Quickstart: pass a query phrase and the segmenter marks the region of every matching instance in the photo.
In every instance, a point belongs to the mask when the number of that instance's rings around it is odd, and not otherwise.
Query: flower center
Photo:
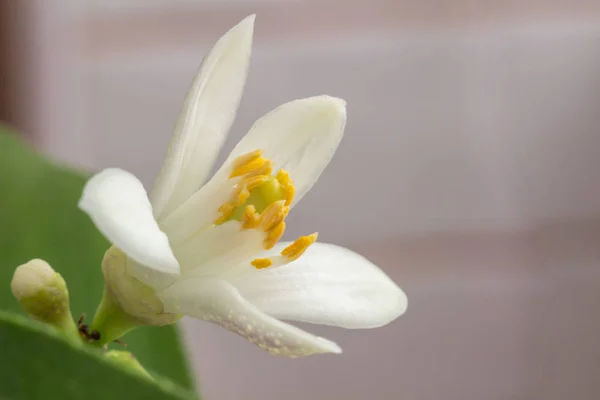
[[[286,225],[285,221],[295,194],[295,188],[288,172],[281,168],[276,175],[272,175],[272,162],[262,156],[262,150],[257,150],[238,157],[234,160],[229,180],[237,179],[231,198],[219,208],[220,215],[214,223],[218,225],[233,220],[241,221],[243,229],[259,229],[265,232],[263,247],[268,250],[272,248],[279,241],[285,230]],[[298,259],[310,245],[316,241],[317,233],[307,236],[303,236],[287,247],[276,258],[275,262],[269,258],[256,258],[251,264],[258,269],[263,269],[275,264],[280,265]]]

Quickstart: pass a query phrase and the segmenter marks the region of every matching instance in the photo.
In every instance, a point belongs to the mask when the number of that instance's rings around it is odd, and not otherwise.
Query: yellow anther
[[[256,167],[252,169],[248,169],[247,171],[242,174],[246,176],[246,178],[249,178],[262,175],[267,175],[267,176],[271,175],[273,169],[272,167],[272,163],[269,159],[260,158],[262,161],[261,165]],[[238,176],[240,175],[235,175]]]
[[[283,234],[285,230],[285,225],[286,227],[285,221],[281,221],[274,227],[270,230],[268,234],[263,243],[266,250],[270,249],[275,246],[275,245],[279,240]]]
[[[232,197],[219,208],[220,216],[214,223],[218,225],[230,220],[237,220],[241,222],[243,229],[259,228],[265,232],[264,247],[269,250],[279,241],[285,229],[285,220],[294,197],[295,188],[288,172],[282,169],[278,171],[276,175],[272,175],[273,165],[271,161],[263,157],[263,150],[257,150],[238,157],[232,163],[232,170],[229,178],[237,178],[232,193]]]
[[[267,175],[258,175],[256,176],[247,177],[241,180],[240,184],[246,186],[248,190],[251,190],[265,183],[269,180],[269,176]]]
[[[250,192],[246,186],[241,186],[235,194],[235,197],[233,202],[235,207],[242,205],[247,200],[250,195]]]
[[[277,174],[276,177],[276,178],[282,186],[286,186],[290,181],[289,173],[285,170],[284,169],[280,169]]]
[[[244,210],[242,217],[242,225],[243,229],[249,229],[257,227],[259,225],[260,219],[259,215],[257,214],[254,205],[247,205]]]
[[[263,152],[263,151],[259,149],[254,151],[253,151],[240,156],[235,159],[232,166],[234,170],[253,161],[261,156]]]
[[[230,213],[233,209],[235,207],[228,202],[220,206],[218,210],[219,212]]]
[[[244,204],[250,195],[250,192],[245,185],[242,185],[237,187],[233,194],[233,198],[229,201],[221,205],[218,210],[222,214],[214,223],[218,225],[227,221],[231,216],[236,208]]]
[[[295,192],[295,188],[293,182],[289,176],[289,174],[285,169],[280,169],[277,174],[276,179],[280,184],[284,192],[285,196],[285,205],[290,206],[293,200]]]
[[[312,244],[317,240],[318,233],[314,233],[307,236],[300,237],[290,245],[283,250],[280,254],[288,258],[288,261],[292,261],[298,259],[308,248]]]
[[[293,200],[295,193],[295,188],[294,186],[290,184],[284,188],[285,194],[285,202],[286,206],[290,206]]]
[[[229,178],[232,178],[247,175],[252,173],[253,174],[258,171],[262,171],[265,164],[270,163],[270,161],[261,157],[259,157],[249,161],[249,162],[245,163],[233,168]],[[258,174],[263,174],[259,172]]]
[[[289,211],[289,208],[285,206],[285,201],[282,200],[271,203],[261,214],[260,218],[260,222],[261,228],[265,231],[269,231],[281,222],[285,217]]]
[[[235,208],[235,206],[228,202],[220,206],[218,210],[221,214],[221,216],[214,223],[218,225],[226,221],[233,212]]]
[[[257,269],[262,269],[267,268],[273,264],[272,260],[269,258],[256,258],[250,263]]]

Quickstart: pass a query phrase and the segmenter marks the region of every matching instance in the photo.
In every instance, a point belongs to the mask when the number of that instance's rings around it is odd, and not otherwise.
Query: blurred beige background
[[[264,354],[236,336],[206,323],[188,320],[184,325],[202,391],[206,399],[416,399],[420,400],[591,399],[600,398],[600,155],[600,1],[440,1],[165,0],[9,1],[3,2],[3,91],[16,100],[0,102],[2,112],[52,157],[87,168],[123,167],[142,177],[149,186],[159,167],[183,97],[201,59],[216,39],[247,14],[257,12],[254,54],[246,94],[226,148],[230,149],[255,119],[284,101],[326,92],[348,100],[349,123],[342,146],[320,182],[290,217],[289,237],[318,229],[321,240],[349,246],[376,262],[407,291],[410,306],[406,315],[385,328],[371,331],[350,331],[319,327],[306,328],[337,341],[346,351],[340,356],[322,356],[292,361]]]

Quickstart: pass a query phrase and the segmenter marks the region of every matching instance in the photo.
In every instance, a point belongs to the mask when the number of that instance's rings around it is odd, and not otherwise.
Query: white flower
[[[387,324],[406,311],[406,295],[377,267],[359,255],[335,245],[314,243],[317,234],[302,237],[293,243],[277,243],[285,228],[285,217],[316,181],[332,157],[342,137],[346,119],[345,102],[327,95],[298,100],[280,106],[257,121],[210,180],[203,184],[232,123],[242,94],[250,59],[254,16],[250,16],[226,33],[204,60],[185,101],[165,162],[149,199],[141,183],[131,174],[119,169],[108,169],[94,176],[86,185],[80,205],[114,246],[107,254],[103,265],[108,292],[127,313],[148,324],[170,323],[183,314],[219,324],[272,353],[291,357],[326,352],[342,352],[335,343],[312,335],[279,320],[289,320],[354,328],[372,328]]]

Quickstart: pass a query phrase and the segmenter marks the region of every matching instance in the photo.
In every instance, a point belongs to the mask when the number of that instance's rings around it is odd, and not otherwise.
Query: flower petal
[[[187,95],[170,144],[164,165],[157,178],[151,197],[155,215],[158,220],[174,210],[199,188],[207,177],[235,117],[245,83],[250,60],[254,19],[253,15],[246,18],[220,38],[210,53],[206,56],[194,81]]]
[[[242,224],[238,221],[233,220],[220,225],[207,228],[185,241],[177,244],[173,248],[181,266],[182,274],[186,276],[191,275],[196,276],[214,274],[224,275],[235,267],[245,262],[248,268],[252,268],[250,263],[254,255],[263,251],[263,242],[266,235],[262,230],[254,229],[242,229]]]
[[[346,119],[345,100],[323,95],[294,101],[281,105],[258,120],[252,127],[248,133],[238,144],[231,153],[224,165],[226,167],[239,156],[261,148],[266,157],[273,161],[275,170],[283,168],[289,172],[296,189],[296,193],[294,203],[298,202],[316,181],[331,159],[343,135]]]
[[[160,222],[160,226],[168,235],[173,244],[177,244],[189,238],[199,231],[211,227],[220,214],[219,207],[227,201],[231,199],[237,180],[228,180],[226,176],[224,178],[221,171],[188,199],[183,205],[170,214]]]
[[[79,207],[90,216],[96,226],[112,244],[123,251],[129,257],[141,265],[130,272],[138,271],[134,276],[147,284],[151,284],[149,278],[159,278],[163,275],[173,276],[179,274],[179,265],[171,250],[167,236],[160,230],[152,214],[152,209],[145,190],[141,182],[131,173],[118,169],[107,169],[92,177],[87,183],[79,203]]]
[[[345,104],[343,100],[327,96],[319,96],[295,101],[282,105],[256,122],[251,130],[236,147],[223,165],[207,183],[176,210],[161,221],[161,227],[168,233],[171,240],[179,241],[188,237],[198,230],[206,227],[216,219],[218,207],[231,196],[236,180],[228,179],[233,160],[240,155],[259,149],[263,150],[266,157],[273,161],[275,168],[283,168],[289,171],[295,187],[295,195],[293,204],[297,203],[316,181],[332,157],[343,134],[345,123]]]
[[[297,260],[284,267],[250,271],[246,274],[238,277],[232,282],[244,297],[268,314],[282,319],[352,328],[373,328],[387,324],[405,312],[407,305],[407,298],[403,291],[378,268],[363,257],[347,249],[329,244],[315,243]],[[290,243],[281,243],[273,249],[279,251]]]
[[[341,349],[333,342],[312,335],[297,328],[277,320],[264,313],[244,299],[232,285],[222,280],[215,279],[196,278],[181,280],[159,294],[167,312],[183,314],[218,324],[229,330],[242,336],[262,349],[274,354],[291,357],[295,357],[321,353],[340,353]]]

